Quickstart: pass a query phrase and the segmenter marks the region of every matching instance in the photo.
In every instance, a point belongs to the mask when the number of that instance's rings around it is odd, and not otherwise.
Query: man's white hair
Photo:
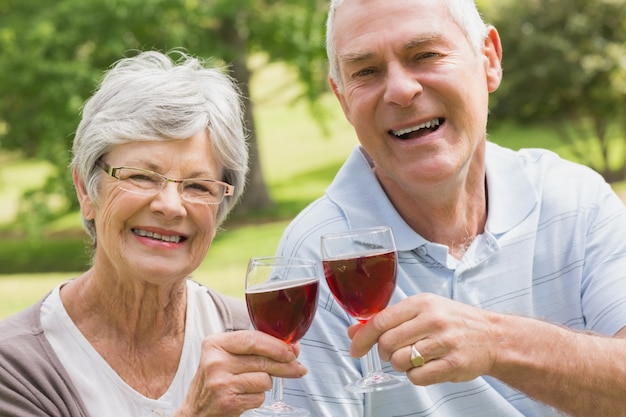
[[[474,0],[442,0],[447,8],[452,18],[464,32],[468,40],[478,54],[481,51],[484,40],[488,34],[488,26],[483,20],[476,6]],[[326,25],[326,49],[329,62],[329,74],[339,90],[342,91],[342,84],[339,71],[334,36],[335,12],[344,2],[349,0],[331,0]]]

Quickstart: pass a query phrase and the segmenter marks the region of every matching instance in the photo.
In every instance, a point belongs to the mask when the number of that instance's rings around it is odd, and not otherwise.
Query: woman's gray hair
[[[478,53],[482,50],[484,40],[488,34],[488,26],[483,20],[476,6],[474,0],[443,0],[449,12],[453,19],[463,31],[474,50]],[[326,25],[326,49],[329,62],[329,73],[330,77],[335,83],[341,93],[343,87],[339,69],[334,38],[334,31],[335,15],[337,8],[347,0],[331,0]]]
[[[204,62],[176,49],[166,54],[154,51],[143,52],[133,57],[121,59],[106,72],[97,91],[86,103],[82,111],[82,118],[77,128],[73,144],[73,157],[71,165],[85,185],[89,196],[94,203],[98,201],[99,180],[103,173],[97,166],[98,161],[116,145],[139,141],[156,141],[185,140],[204,130],[209,134],[212,154],[223,167],[223,177],[219,179],[234,186],[234,195],[223,200],[217,212],[217,226],[222,223],[243,192],[248,168],[248,147],[241,93],[234,79],[218,68],[206,68]],[[94,221],[83,218],[83,226],[96,244],[96,233]]]

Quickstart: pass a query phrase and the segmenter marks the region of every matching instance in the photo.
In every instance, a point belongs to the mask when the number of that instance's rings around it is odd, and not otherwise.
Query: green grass
[[[489,140],[514,149],[529,148],[545,148],[550,149],[562,155],[568,151],[566,149],[553,132],[546,131],[537,127],[523,127],[511,124],[503,124],[489,129],[488,136]]]
[[[0,241],[0,271],[4,274],[20,273],[24,271],[39,273],[53,271],[60,272],[84,269],[89,263],[89,257],[86,250],[84,237],[76,235],[61,237],[51,237],[34,240],[26,239],[7,238]],[[38,253],[37,259],[33,259],[32,253]]]
[[[74,275],[66,273],[30,273],[28,274],[11,274],[1,276],[0,283],[0,318],[5,317],[32,304],[46,294],[56,285]]]

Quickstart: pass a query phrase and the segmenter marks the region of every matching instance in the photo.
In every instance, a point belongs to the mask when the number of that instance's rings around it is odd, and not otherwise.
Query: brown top
[[[0,417],[89,417],[87,410],[64,368],[44,334],[40,320],[40,309],[45,296],[42,300],[22,311],[0,322]],[[207,288],[207,292],[214,302],[220,315],[226,331],[233,331],[251,328],[245,304],[242,300],[220,294]]]

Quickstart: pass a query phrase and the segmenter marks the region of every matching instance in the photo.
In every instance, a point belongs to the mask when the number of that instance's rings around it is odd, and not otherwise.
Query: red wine
[[[245,296],[249,314],[253,325],[256,329],[280,339],[287,343],[293,343],[299,340],[306,332],[312,323],[317,304],[319,281],[315,279],[306,278],[297,280],[269,282],[247,289]]]
[[[369,254],[349,259],[331,259],[323,261],[325,277],[332,293],[339,304],[353,317],[363,323],[387,306],[395,287],[396,275],[396,251]]]

